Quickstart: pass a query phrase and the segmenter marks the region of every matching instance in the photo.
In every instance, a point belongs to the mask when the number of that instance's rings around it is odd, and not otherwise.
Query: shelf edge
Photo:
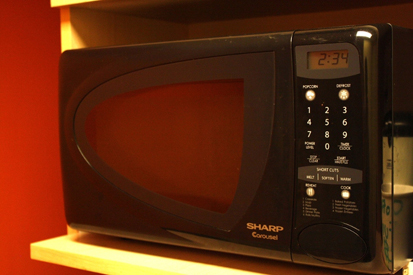
[[[50,0],[50,6],[53,7],[59,7],[72,5],[93,2],[102,1],[100,0]]]
[[[176,275],[181,273],[172,272],[162,269],[163,265],[158,268],[153,267],[143,255],[142,262],[147,266],[131,263],[131,259],[130,252],[116,251],[120,254],[112,260],[112,255],[110,249],[93,246],[76,242],[76,234],[72,234],[30,244],[30,253],[31,259],[60,265],[73,268],[105,274],[118,274],[121,269],[122,274],[142,274],[159,275],[163,274],[168,275]],[[125,259],[122,262],[121,258]]]

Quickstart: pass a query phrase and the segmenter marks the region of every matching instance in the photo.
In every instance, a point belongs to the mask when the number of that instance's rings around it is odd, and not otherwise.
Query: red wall
[[[49,0],[3,0],[0,9],[0,210],[0,260],[1,274],[92,274],[73,269],[36,261],[30,259],[30,243],[66,234],[66,227],[64,217],[59,160],[57,106],[57,69],[60,52],[59,11],[49,7]]]

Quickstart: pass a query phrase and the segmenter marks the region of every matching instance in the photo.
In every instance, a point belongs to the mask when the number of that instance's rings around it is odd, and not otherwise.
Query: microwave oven
[[[69,226],[80,230],[160,243],[247,255],[366,273],[394,273],[408,264],[412,257],[413,189],[412,161],[413,155],[412,127],[413,109],[413,30],[385,24],[372,25],[352,26],[136,45],[70,50],[62,54],[59,71],[60,139],[64,197],[66,218]]]

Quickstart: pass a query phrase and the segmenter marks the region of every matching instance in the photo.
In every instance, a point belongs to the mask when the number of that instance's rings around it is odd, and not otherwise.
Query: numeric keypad
[[[301,165],[308,165],[312,155],[317,157],[320,163],[324,163],[330,165],[339,165],[351,167],[352,163],[357,160],[357,157],[353,157],[353,152],[362,148],[358,144],[362,139],[362,114],[360,111],[362,106],[362,102],[354,89],[348,84],[349,88],[344,89],[340,88],[335,88],[336,84],[325,85],[321,82],[314,85],[316,89],[306,90],[304,85],[300,93],[301,97],[297,106],[298,115],[296,131],[297,139],[299,143],[297,148],[300,152],[297,156],[300,160]],[[312,147],[307,145],[312,143]]]

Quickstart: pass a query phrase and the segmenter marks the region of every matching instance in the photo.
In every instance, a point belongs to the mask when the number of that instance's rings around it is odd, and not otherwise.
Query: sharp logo
[[[263,224],[247,223],[247,229],[252,230],[266,231],[271,232],[275,232],[277,233],[284,230],[285,229],[281,226],[269,225]]]

